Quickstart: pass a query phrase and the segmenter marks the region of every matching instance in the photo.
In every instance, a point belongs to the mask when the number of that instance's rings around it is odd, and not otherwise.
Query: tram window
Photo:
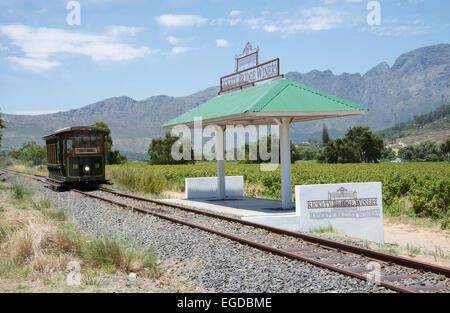
[[[104,152],[103,151],[103,142],[102,137],[103,136],[99,135],[97,137],[97,151],[100,153]]]
[[[97,141],[95,136],[78,136],[76,137],[75,146],[77,148],[83,148],[96,147],[97,143],[95,142]]]
[[[73,139],[69,138],[71,139],[67,139],[66,141],[66,145],[67,153],[72,153],[73,149]]]

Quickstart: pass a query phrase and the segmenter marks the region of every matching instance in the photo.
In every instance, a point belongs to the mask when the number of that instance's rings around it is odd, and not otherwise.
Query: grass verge
[[[26,210],[20,207],[25,204],[24,199],[31,197],[32,193],[18,185],[13,187],[7,191],[0,192],[0,197],[5,205],[0,214],[0,279],[12,280],[20,284],[25,284],[30,281],[39,282],[48,286],[62,286],[65,282],[68,264],[73,261],[78,262],[81,267],[81,291],[85,288],[96,288],[102,286],[98,276],[120,273],[136,273],[139,277],[156,278],[159,274],[159,269],[157,251],[152,247],[142,249],[130,244],[109,237],[99,238],[81,233],[70,223],[70,217],[62,210],[55,210],[48,199],[27,199],[31,204]],[[4,195],[22,200],[10,202],[5,201]]]

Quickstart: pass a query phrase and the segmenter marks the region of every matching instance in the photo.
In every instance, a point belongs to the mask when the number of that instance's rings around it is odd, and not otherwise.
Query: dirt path
[[[403,217],[394,218],[392,217],[385,217],[384,221],[385,243],[398,247],[398,254],[414,258],[418,260],[450,267],[450,231],[446,230],[441,230],[438,225],[426,220]]]

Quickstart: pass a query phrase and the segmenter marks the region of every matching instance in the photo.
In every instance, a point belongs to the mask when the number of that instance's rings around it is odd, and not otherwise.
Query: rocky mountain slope
[[[422,115],[415,116],[413,120],[405,123],[398,124],[393,127],[380,131],[376,132],[376,135],[382,138],[388,146],[394,149],[398,149],[405,146],[414,145],[424,141],[432,141],[438,144],[445,142],[450,136],[450,103],[445,105],[444,105],[429,113]]]
[[[344,73],[336,76],[330,71],[313,71],[303,74],[296,72],[286,73],[287,78],[365,106],[371,111],[365,116],[326,120],[331,136],[341,135],[352,125],[366,125],[375,130],[380,130],[411,119],[416,115],[428,112],[441,105],[444,100],[450,99],[450,43],[421,48],[401,55],[391,67],[385,62],[379,64],[363,75]],[[70,125],[82,125],[91,124],[97,121],[105,121],[111,128],[115,147],[123,151],[142,152],[146,151],[152,138],[163,135],[165,130],[160,126],[165,122],[217,95],[218,87],[212,87],[185,97],[154,96],[140,102],[127,97],[111,98],[73,110],[51,114],[33,116],[3,115],[7,127],[3,132],[3,147],[7,148],[21,145],[24,141],[33,140],[42,143],[41,137],[63,127]],[[298,123],[292,126],[292,138],[294,142],[320,136],[323,120],[314,122]]]

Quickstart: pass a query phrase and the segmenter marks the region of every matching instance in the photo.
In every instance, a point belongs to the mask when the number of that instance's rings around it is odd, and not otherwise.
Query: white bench
[[[218,190],[218,177],[202,177],[200,178],[185,178],[185,191],[187,199],[197,199],[202,198],[206,199],[211,198],[217,198]],[[244,181],[242,176],[225,176],[225,193],[226,197],[243,197]]]

